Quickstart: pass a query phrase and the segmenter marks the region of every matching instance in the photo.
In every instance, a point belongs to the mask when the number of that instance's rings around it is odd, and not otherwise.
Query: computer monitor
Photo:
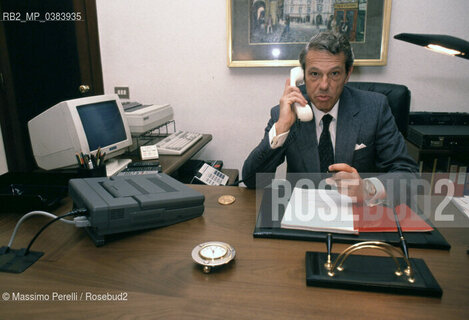
[[[129,127],[125,117],[122,105],[117,95],[100,95],[64,101],[57,104],[43,112],[28,122],[28,126],[33,152],[37,165],[41,168],[48,170],[60,168],[74,167],[78,166],[76,154],[82,152],[86,154],[96,154],[98,148],[106,154],[106,159],[112,158],[125,152],[132,143],[132,139]],[[123,160],[117,165],[123,167],[131,160]],[[116,161],[112,163],[116,166]]]

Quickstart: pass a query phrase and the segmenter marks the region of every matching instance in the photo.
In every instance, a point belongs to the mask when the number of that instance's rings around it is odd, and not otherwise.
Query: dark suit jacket
[[[416,164],[407,153],[405,142],[396,125],[386,97],[381,94],[357,89],[345,86],[340,98],[337,122],[335,153],[335,163],[346,163],[357,169],[358,173],[401,173],[403,174],[381,175],[377,177],[386,185],[384,181],[390,178],[395,179],[403,178],[408,179],[412,178],[417,170]],[[256,187],[256,173],[273,173],[282,162],[287,158],[287,173],[316,173],[320,172],[317,138],[314,119],[309,122],[297,122],[291,127],[290,132],[283,146],[274,150],[270,147],[268,133],[279,117],[279,105],[271,109],[271,117],[265,130],[264,137],[258,146],[253,150],[245,161],[242,172],[243,180],[247,187],[252,188]],[[355,145],[365,144],[366,147],[355,151]]]

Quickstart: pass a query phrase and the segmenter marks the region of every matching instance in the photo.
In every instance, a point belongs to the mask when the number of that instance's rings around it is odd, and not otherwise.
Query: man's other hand
[[[357,170],[349,165],[344,163],[337,163],[329,166],[329,172],[335,172],[331,178],[326,179],[326,183],[337,186],[339,193],[346,195],[352,198],[354,203],[363,203],[364,199],[364,184]]]

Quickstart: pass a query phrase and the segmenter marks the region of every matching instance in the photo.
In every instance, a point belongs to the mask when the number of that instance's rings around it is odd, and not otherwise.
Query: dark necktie
[[[331,115],[327,114],[322,117],[323,127],[319,142],[318,151],[319,151],[320,167],[321,172],[327,172],[330,165],[334,163],[334,156],[332,143],[329,128],[330,123],[332,119],[333,119]]]

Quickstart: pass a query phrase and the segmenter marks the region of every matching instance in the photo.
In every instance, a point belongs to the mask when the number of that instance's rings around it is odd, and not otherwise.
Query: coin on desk
[[[218,202],[223,205],[228,205],[232,204],[235,200],[235,197],[231,195],[223,195],[218,198]]]

